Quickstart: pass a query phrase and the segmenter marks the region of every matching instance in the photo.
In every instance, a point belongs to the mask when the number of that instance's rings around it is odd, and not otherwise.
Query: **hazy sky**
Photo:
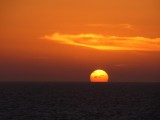
[[[122,81],[151,81],[160,81],[160,32],[160,13],[159,15],[160,7],[160,0],[131,0],[133,1],[125,0],[13,0],[1,0],[0,3],[0,80],[3,81],[89,81],[89,76],[92,71],[99,68],[107,71],[111,82]]]

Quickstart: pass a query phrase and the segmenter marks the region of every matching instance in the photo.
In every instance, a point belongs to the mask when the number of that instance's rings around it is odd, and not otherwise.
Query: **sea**
[[[94,83],[76,82],[78,83],[70,82],[66,83],[60,82],[61,83],[55,82],[28,82],[24,83],[16,82],[12,83],[8,82],[9,83],[0,83],[0,120],[160,120],[160,83],[110,83]]]

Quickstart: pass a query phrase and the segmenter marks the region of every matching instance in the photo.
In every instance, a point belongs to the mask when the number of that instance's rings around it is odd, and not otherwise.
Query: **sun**
[[[98,69],[94,71],[90,74],[90,81],[93,82],[108,82],[108,80],[109,76],[108,76],[107,72],[103,71],[105,70]]]

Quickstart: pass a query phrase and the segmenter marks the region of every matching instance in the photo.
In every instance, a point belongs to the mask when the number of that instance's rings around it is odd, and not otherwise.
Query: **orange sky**
[[[109,73],[112,81],[158,81],[160,77],[158,73],[160,66],[160,55],[159,57],[160,49],[160,13],[159,15],[160,7],[160,0],[135,0],[131,1],[125,0],[13,0],[15,1],[7,0],[1,0],[0,3],[0,54],[2,67],[0,68],[1,72],[2,80],[19,80],[23,78],[26,80],[46,80],[44,79],[59,81],[67,80],[88,81],[88,74],[95,69],[100,68],[106,69]],[[67,77],[58,77],[62,74]],[[72,76],[69,72],[73,72]],[[125,76],[125,73],[130,74]],[[151,76],[146,76],[147,74]]]

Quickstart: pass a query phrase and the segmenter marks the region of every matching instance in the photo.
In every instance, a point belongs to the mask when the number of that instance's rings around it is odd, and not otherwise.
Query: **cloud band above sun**
[[[55,42],[60,44],[64,44],[80,46],[85,47],[102,50],[133,50],[150,51],[160,51],[160,38],[155,38],[137,37],[125,37],[105,35],[95,34],[65,34],[55,33],[51,35],[47,35],[42,38],[45,39],[51,40]]]

